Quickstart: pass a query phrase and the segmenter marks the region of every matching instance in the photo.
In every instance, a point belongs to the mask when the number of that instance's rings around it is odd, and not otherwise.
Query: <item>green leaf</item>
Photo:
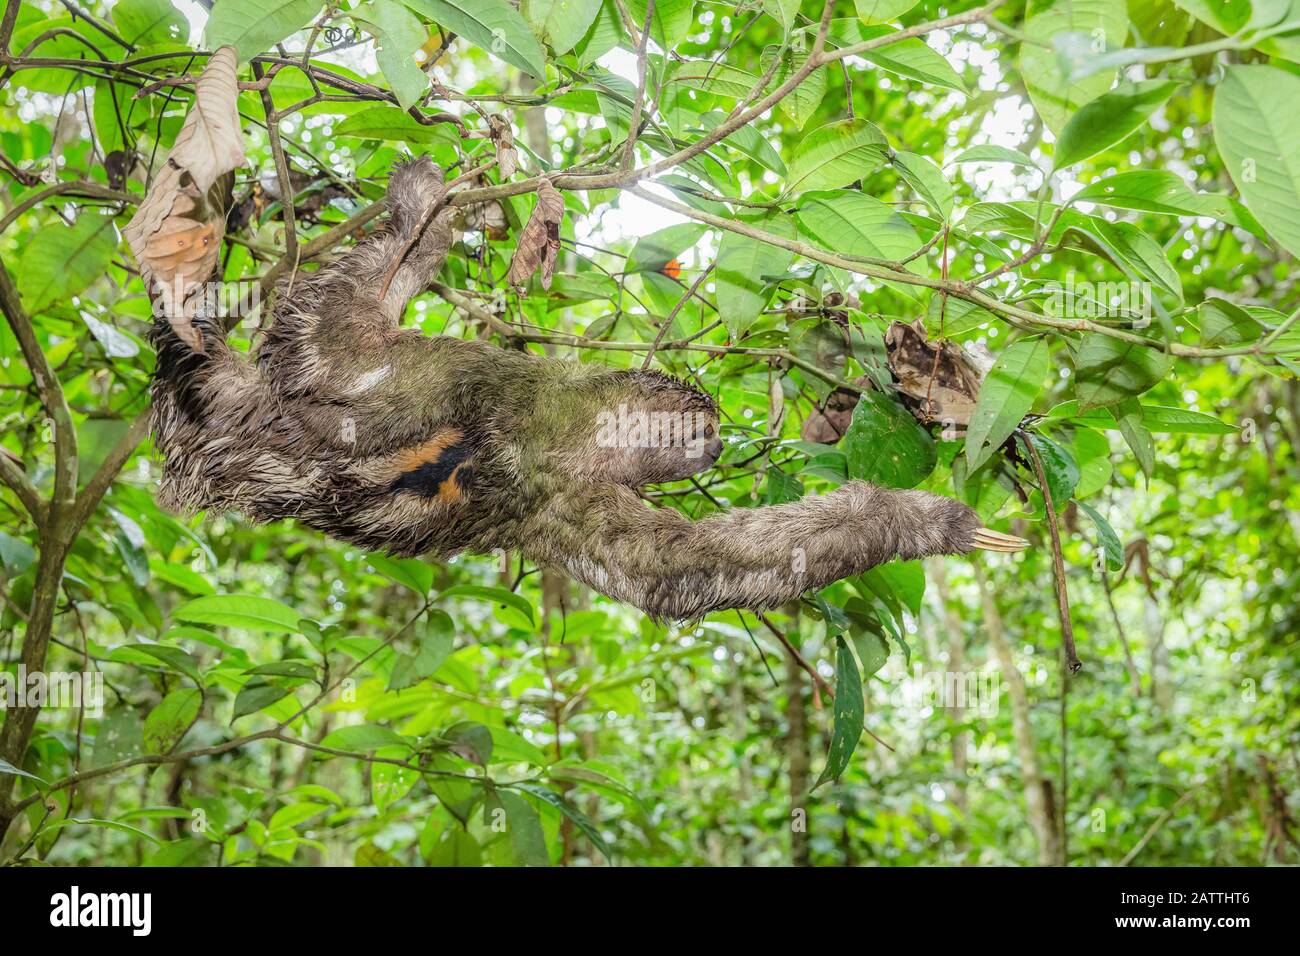
[[[802,130],[807,123],[822,105],[825,99],[827,79],[825,68],[816,68],[793,90],[779,102],[778,107],[781,113],[788,118],[797,130]],[[804,65],[811,52],[798,52],[790,48],[770,46],[764,50],[760,63],[765,74],[775,56],[781,55],[781,62],[774,72],[768,87],[769,93],[783,84]]]
[[[48,306],[80,293],[107,272],[118,246],[118,233],[112,216],[87,211],[82,213],[72,225],[48,225],[40,228],[25,246],[17,270],[17,287],[24,304],[30,312],[40,312]]]
[[[546,71],[546,58],[531,30],[519,12],[505,0],[404,0],[407,6],[535,78],[544,80]]]
[[[1075,392],[1079,410],[1084,411],[1101,406],[1116,404],[1124,399],[1137,396],[1165,378],[1172,369],[1172,358],[1150,347],[1117,339],[1102,333],[1089,333],[1083,339],[1075,358]]]
[[[1039,455],[1055,511],[1059,513],[1063,512],[1067,503],[1073,495],[1081,474],[1072,455],[1061,445],[1042,434],[1034,434],[1029,437]]]
[[[848,645],[842,636],[837,636],[836,685],[833,712],[833,726],[826,766],[814,786],[813,790],[828,780],[837,779],[848,766],[864,727],[864,701],[861,676]]]
[[[272,816],[268,824],[268,829],[272,831],[280,829],[290,829],[300,825],[329,809],[329,805],[310,801],[302,801],[289,804],[277,810]],[[377,769],[384,765],[377,764],[373,766]]]
[[[329,748],[354,752],[366,752],[389,746],[402,747],[409,751],[412,744],[405,738],[391,729],[375,724],[362,724],[343,727],[333,731],[324,738],[321,745]]]
[[[120,0],[112,7],[111,18],[121,37],[136,46],[169,41],[183,44],[189,40],[189,26],[186,17],[168,0]]]
[[[1213,348],[1234,346],[1254,341],[1262,336],[1263,328],[1253,316],[1240,307],[1222,298],[1209,297],[1197,308],[1201,334],[1200,339],[1203,346]]]
[[[1048,371],[1050,348],[1045,336],[1013,343],[1000,353],[981,386],[966,434],[966,457],[971,472],[984,464],[1015,430],[1029,411],[1041,390]]]
[[[1082,215],[1070,212],[1064,221],[1068,230],[1084,238],[1086,246],[1094,247],[1119,267],[1130,279],[1150,281],[1178,300],[1182,299],[1181,280],[1177,271],[1170,263],[1163,247],[1150,236],[1131,222],[1111,222],[1099,217]]]
[[[1230,65],[1214,97],[1213,122],[1215,140],[1225,166],[1252,213],[1281,246],[1295,256],[1300,256],[1300,179],[1300,111],[1289,106],[1300,101],[1300,76],[1268,65]]]
[[[428,611],[427,619],[420,629],[418,649],[414,655],[400,654],[393,668],[388,689],[403,689],[435,674],[451,654],[454,646],[454,623],[447,613],[438,609]]]
[[[869,257],[897,261],[913,253],[922,245],[912,225],[891,206],[861,192],[837,190],[805,193],[800,199],[797,216],[800,227],[822,247],[840,254]]]
[[[535,807],[520,795],[504,790],[498,790],[493,797],[505,815],[505,825],[515,864],[519,866],[549,866],[550,860],[539,815]]]
[[[1069,120],[1059,135],[1054,156],[1054,167],[1059,170],[1088,158],[1120,142],[1146,123],[1152,113],[1166,102],[1180,83],[1152,80],[1138,83],[1104,94],[1081,107]]]
[[[895,20],[916,5],[920,0],[855,0],[855,8],[859,18],[868,23],[879,23]]]
[[[1104,555],[1107,569],[1113,572],[1122,570],[1124,563],[1124,551],[1122,542],[1110,524],[1096,509],[1082,501],[1076,501],[1077,506],[1087,514],[1095,523],[1098,533],[1100,547]]]
[[[197,598],[177,608],[172,614],[176,619],[187,622],[232,627],[252,632],[290,634],[298,633],[299,612],[273,599],[259,596],[223,594]]]
[[[146,654],[162,662],[170,669],[191,678],[199,687],[203,686],[203,679],[197,660],[182,648],[166,644],[137,643],[128,646],[133,650]]]
[[[582,39],[592,25],[601,9],[602,0],[521,0],[520,11],[538,38],[549,44],[556,55],[567,53]]]
[[[766,277],[778,276],[787,271],[794,258],[793,252],[727,230],[723,236],[718,249],[715,273],[717,304],[719,312],[733,340],[737,340],[753,323],[771,298],[773,287]],[[795,224],[789,217],[778,212],[773,212],[762,218],[745,217],[744,221],[770,233],[790,239],[795,237]]]
[[[788,33],[799,12],[800,0],[763,0],[763,9],[767,13],[781,25],[784,31]]]
[[[478,842],[472,834],[458,827],[452,826],[442,832],[427,854],[427,865],[434,867],[478,867],[482,865],[482,853]]]
[[[788,171],[777,150],[752,125],[744,125],[726,137],[722,142],[742,152],[782,177],[786,176]],[[699,117],[702,126],[701,133],[711,129],[725,121],[727,115],[720,111],[711,111]]]
[[[231,723],[243,716],[255,713],[272,705],[291,693],[290,688],[269,683],[264,677],[253,677],[245,683],[236,695],[233,705]]]
[[[1038,0],[1031,4],[1022,30],[1033,41],[1020,44],[1020,71],[1035,109],[1053,132],[1059,134],[1072,114],[1081,106],[1109,89],[1115,76],[1114,68],[1102,70],[1080,79],[1071,80],[1069,68],[1053,42],[1054,38],[1080,34],[1087,39],[1089,53],[1095,55],[1123,47],[1126,38],[1128,21],[1125,0]]]
[[[952,186],[946,179],[940,169],[928,158],[914,153],[899,151],[892,158],[892,163],[901,176],[931,208],[938,212],[945,222],[951,219],[954,205],[954,194]]]
[[[839,188],[864,177],[882,164],[884,155],[881,148],[887,144],[884,135],[871,123],[863,119],[841,120],[820,127],[801,139],[790,163],[786,191],[790,195],[813,190]]]
[[[429,87],[429,79],[414,58],[414,53],[428,40],[428,30],[410,10],[397,0],[372,0],[357,9],[354,16],[365,22],[376,40],[375,51],[376,59],[403,110],[415,106]]]
[[[592,822],[559,794],[536,785],[528,784],[518,784],[515,788],[531,795],[556,808],[582,832],[602,854],[608,862],[613,863],[613,853]]]
[[[42,783],[46,783],[41,777],[23,770],[0,758],[0,774],[4,774],[25,777]]]
[[[144,723],[143,740],[145,752],[151,754],[164,754],[171,751],[198,717],[204,696],[199,689],[187,688],[169,693],[147,716]]]
[[[651,21],[650,35],[663,50],[674,50],[688,33],[694,21],[694,0],[656,0],[655,7]],[[626,0],[627,10],[639,31],[644,24],[648,7],[648,0]]]
[[[531,602],[526,598],[503,588],[473,585],[457,585],[440,592],[440,599],[459,597],[477,598],[512,607],[517,610],[529,621],[535,623],[537,619]]]
[[[161,845],[160,841],[145,830],[115,821],[90,818],[73,818],[69,817],[56,820],[45,825],[42,829],[42,833],[49,833],[70,826],[92,826],[115,830],[148,840],[153,843]]]
[[[995,145],[980,145],[969,148],[950,162],[954,164],[975,163],[1008,163],[1038,170],[1037,164],[1028,156],[1018,150]]]
[[[471,721],[460,721],[443,731],[440,737],[456,755],[472,763],[485,767],[491,760],[494,743],[490,730],[485,725]]]
[[[693,223],[682,223],[662,229],[638,239],[628,255],[624,268],[625,272],[658,271],[671,260],[679,257],[697,244],[706,231],[704,227]]]
[[[204,31],[205,47],[214,50],[223,45],[235,46],[241,63],[264,52],[310,23],[322,9],[322,0],[223,0],[213,6]]]
[[[874,40],[885,40],[882,44],[857,55],[879,69],[930,85],[944,87],[965,95],[967,91],[965,82],[944,57],[919,37],[896,39],[897,30],[888,25],[864,25],[859,19],[834,19],[830,24],[828,43],[833,46],[841,47]],[[811,26],[804,29],[804,35],[810,46],[818,27]],[[842,61],[847,69],[852,61]]]
[[[1192,434],[1227,434],[1236,432],[1237,428],[1211,415],[1189,409],[1152,405],[1140,405],[1140,420],[1151,432],[1163,434],[1181,433]],[[1093,428],[1116,429],[1117,424],[1111,411],[1100,408],[1080,413],[1076,401],[1068,401],[1055,406],[1046,417],[1050,419],[1064,419],[1077,422]]]
[[[1108,176],[1086,187],[1071,198],[1071,203],[1086,201],[1119,208],[1151,212],[1165,215],[1211,217],[1246,229],[1265,239],[1262,228],[1249,211],[1234,199],[1221,194],[1193,192],[1175,173],[1161,170],[1135,170]]]
[[[404,585],[423,598],[432,589],[434,574],[432,565],[418,559],[395,559],[379,554],[371,554],[365,559],[374,569],[396,583]]]
[[[1117,425],[1122,435],[1132,451],[1143,473],[1149,480],[1154,472],[1155,445],[1151,433],[1144,423],[1143,408],[1135,398],[1120,403],[1115,410]]]
[[[405,142],[415,144],[458,143],[458,138],[451,124],[442,123],[427,126],[421,124],[400,108],[389,106],[376,106],[364,110],[344,119],[335,129],[335,135],[393,142]]]
[[[36,551],[27,541],[13,536],[4,531],[0,531],[0,565],[15,577],[22,574],[36,562]]]
[[[847,458],[850,477],[898,488],[910,488],[922,481],[935,467],[937,455],[932,438],[902,406],[877,392],[870,391],[862,395],[854,411],[850,426],[841,443]]]

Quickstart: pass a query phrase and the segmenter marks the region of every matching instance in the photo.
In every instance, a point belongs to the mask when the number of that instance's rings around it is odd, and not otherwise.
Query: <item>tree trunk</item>
[[[985,629],[998,661],[1011,709],[1013,730],[1020,766],[1029,822],[1037,840],[1039,866],[1062,865],[1058,826],[1049,782],[1042,773],[1037,753],[1035,737],[1030,718],[1027,690],[1023,677],[1015,664],[1011,648],[1006,639],[1002,619],[996,605],[995,597],[982,567],[977,562],[974,566],[979,586]]]
[[[806,800],[809,788],[810,770],[810,756],[807,735],[807,696],[808,685],[805,673],[793,656],[787,654],[786,691],[787,732],[785,741],[788,769],[791,839],[791,865],[801,867],[810,866],[809,823]],[[787,634],[793,644],[797,636],[799,607],[795,605],[786,609],[790,621]]]

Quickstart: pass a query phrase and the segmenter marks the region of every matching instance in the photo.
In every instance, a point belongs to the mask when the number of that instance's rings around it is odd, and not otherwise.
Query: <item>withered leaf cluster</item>
[[[963,431],[970,422],[981,384],[991,362],[986,365],[980,358],[950,341],[933,342],[929,339],[923,324],[919,320],[910,324],[894,321],[886,332],[885,341],[889,366],[904,401],[917,419],[924,424],[937,423]]]
[[[137,211],[124,232],[150,294],[180,338],[196,350],[203,351],[202,336],[192,323],[204,298],[199,291],[216,266],[233,177],[230,173],[246,161],[237,108],[236,51],[227,45],[212,55],[197,83],[194,102],[172,148]]]
[[[543,178],[537,190],[537,204],[519,237],[517,247],[508,272],[508,280],[511,285],[524,286],[539,267],[542,287],[549,290],[560,247],[560,227],[563,220],[564,200],[549,180]]]

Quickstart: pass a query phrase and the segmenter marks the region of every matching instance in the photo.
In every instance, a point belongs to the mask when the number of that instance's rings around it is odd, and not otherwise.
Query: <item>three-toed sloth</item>
[[[956,501],[917,490],[891,490],[853,481],[826,495],[773,506],[733,509],[693,522],[672,508],[649,507],[637,492],[643,485],[681,479],[710,468],[722,452],[717,406],[705,392],[654,371],[610,370],[399,327],[404,308],[439,272],[452,242],[452,209],[443,207],[409,250],[386,291],[380,291],[389,268],[446,190],[441,172],[425,158],[397,165],[388,188],[389,226],[333,263],[281,285],[268,326],[252,361],[227,346],[220,333],[207,335],[205,353],[193,351],[162,321],[155,322],[154,439],[165,460],[160,499],[175,510],[234,509],[257,521],[290,518],[361,547],[409,556],[515,551],[662,619],[690,619],[725,608],[767,609],[891,559],[965,553],[976,547],[1016,551],[1024,542],[983,529],[975,511]]]

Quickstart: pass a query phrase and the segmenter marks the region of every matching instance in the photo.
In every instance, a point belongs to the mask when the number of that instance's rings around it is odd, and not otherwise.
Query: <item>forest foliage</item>
[[[952,0],[347,0],[7,1],[0,28],[0,626],[0,698],[35,674],[81,674],[96,700],[5,707],[0,735],[0,862],[134,865],[958,864],[1295,863],[1300,616],[1300,385],[1300,0]],[[455,180],[460,238],[435,284],[407,313],[415,328],[618,367],[658,366],[718,397],[727,447],[713,470],[645,495],[693,517],[821,493],[853,478],[965,499],[988,524],[1032,540],[1027,553],[886,564],[766,615],[725,611],[695,622],[659,622],[506,555],[432,563],[362,552],[287,522],[255,527],[236,515],[176,516],[153,500],[160,465],[147,439],[153,305],[122,233],[181,129],[205,61],[222,44],[235,47],[245,152],[212,261],[236,346],[248,349],[274,287],[380,227],[388,172],[405,155],[428,155]]]

